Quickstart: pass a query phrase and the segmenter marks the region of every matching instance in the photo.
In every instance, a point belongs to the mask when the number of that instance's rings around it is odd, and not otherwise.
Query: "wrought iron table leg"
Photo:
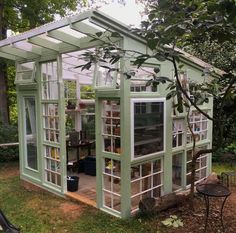
[[[204,233],[206,232],[208,220],[209,214],[209,199],[205,194],[204,197],[206,207],[206,211],[205,222]]]
[[[221,223],[223,231],[224,233],[225,231],[225,230],[223,222],[223,210],[226,200],[228,196],[227,195],[224,199],[224,200],[221,207],[220,215]]]

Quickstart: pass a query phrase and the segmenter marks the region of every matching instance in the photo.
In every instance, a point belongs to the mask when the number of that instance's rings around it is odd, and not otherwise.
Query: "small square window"
[[[16,76],[15,83],[17,84],[34,83],[35,83],[35,81],[36,67],[35,62],[29,62],[25,63],[17,64],[16,72]]]

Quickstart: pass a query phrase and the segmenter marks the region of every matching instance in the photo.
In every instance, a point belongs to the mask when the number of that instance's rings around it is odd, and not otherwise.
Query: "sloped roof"
[[[9,59],[17,61],[30,60],[36,59],[46,54],[66,53],[78,50],[90,41],[96,33],[107,31],[116,31],[124,35],[126,35],[145,44],[145,40],[131,32],[128,26],[105,14],[97,10],[92,10],[73,15],[54,22],[49,23],[25,32],[0,41],[0,56]],[[197,65],[202,68],[214,68],[214,70],[217,74],[222,75],[222,71],[205,62],[200,59],[185,52],[183,50],[177,49],[177,51],[181,53],[182,58]]]

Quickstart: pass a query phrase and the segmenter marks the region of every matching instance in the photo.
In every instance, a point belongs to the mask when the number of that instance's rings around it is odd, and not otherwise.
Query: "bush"
[[[226,148],[225,150],[228,152],[236,155],[236,142],[232,142],[234,143],[229,144]]]
[[[18,130],[17,126],[13,125],[9,125],[9,126],[0,127],[0,144],[6,143],[17,142],[18,142]],[[18,160],[19,156],[19,146],[9,146],[7,147],[0,147],[0,162],[4,162]]]

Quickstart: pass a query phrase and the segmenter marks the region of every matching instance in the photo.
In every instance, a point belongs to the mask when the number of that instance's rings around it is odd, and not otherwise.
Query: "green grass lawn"
[[[60,233],[64,232],[75,233],[148,233],[167,232],[165,228],[160,225],[160,216],[155,216],[151,218],[138,218],[138,217],[127,220],[122,220],[111,216],[99,210],[81,203],[77,204],[49,193],[38,193],[24,189],[18,176],[7,176],[3,170],[0,163],[0,207],[13,224],[21,228],[21,233]],[[214,164],[213,170],[219,174],[223,171],[236,171],[236,166]],[[66,206],[78,206],[78,209],[74,209],[70,211],[64,212],[61,207]],[[169,232],[175,232],[174,230]]]
[[[236,172],[236,167],[235,163],[234,165],[226,163],[214,163],[212,169],[215,172],[219,175],[223,172],[233,171]]]
[[[111,216],[95,208],[79,203],[80,208],[78,210],[74,210],[70,213],[63,212],[60,207],[63,205],[71,205],[75,206],[76,204],[72,202],[48,193],[38,193],[24,189],[18,176],[14,177],[4,178],[3,179],[0,174],[0,207],[11,222],[15,225],[21,228],[21,232],[30,233],[53,233],[51,232],[60,233],[64,232],[75,233],[143,233],[156,233],[158,230],[145,221],[135,218],[128,220],[122,220]],[[74,213],[77,217],[72,217]],[[74,211],[79,211],[80,213],[76,212]]]

